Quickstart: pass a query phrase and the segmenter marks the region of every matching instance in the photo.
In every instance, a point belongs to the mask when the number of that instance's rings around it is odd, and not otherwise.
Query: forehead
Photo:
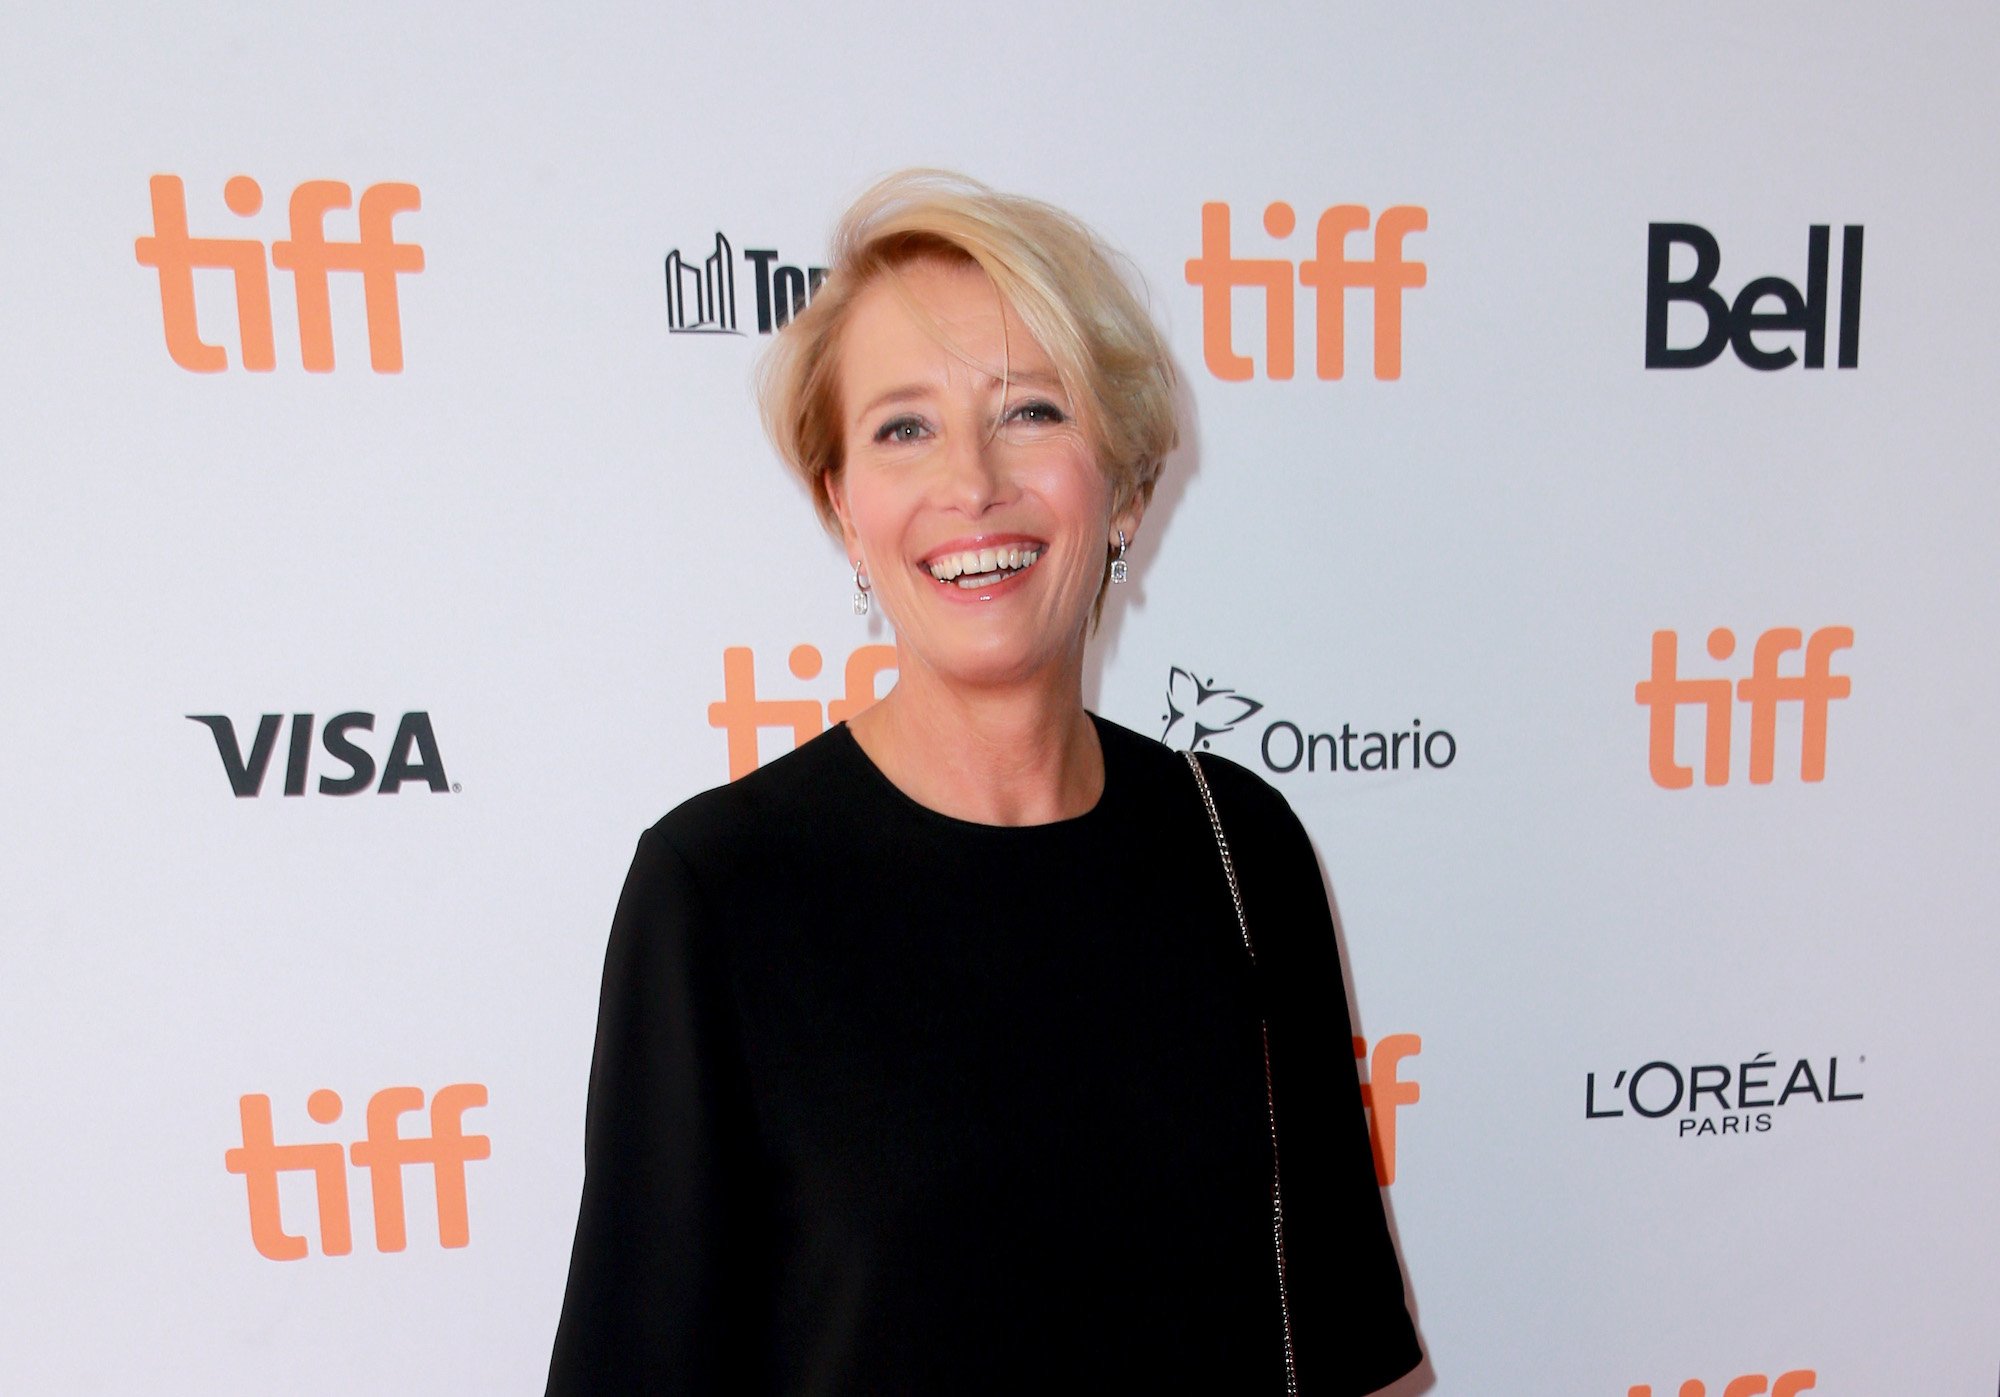
[[[1052,362],[982,269],[975,264],[926,259],[895,267],[878,276],[856,296],[842,340],[839,369],[844,401],[858,403],[856,394],[883,380],[909,378],[924,382],[989,382],[1007,375],[1051,375]]]

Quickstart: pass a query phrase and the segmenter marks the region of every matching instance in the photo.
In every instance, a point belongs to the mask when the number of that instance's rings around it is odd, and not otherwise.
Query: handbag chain
[[[1287,1396],[1296,1397],[1298,1392],[1287,1284],[1281,1177],[1268,1019],[1260,1016],[1266,1106],[1272,1157],[1271,1201],[1272,1205],[1272,1229],[1282,1327]],[[1224,870],[1242,941],[1254,967],[1256,958],[1236,871],[1213,795],[1196,753],[1189,751],[1184,754],[1193,773],[1211,825]]]

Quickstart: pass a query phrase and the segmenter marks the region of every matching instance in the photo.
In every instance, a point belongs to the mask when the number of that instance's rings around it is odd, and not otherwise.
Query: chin
[[[925,657],[934,673],[947,684],[972,688],[1001,688],[1029,683],[1044,674],[1061,668],[1060,650],[1040,645],[1013,644],[942,646]]]

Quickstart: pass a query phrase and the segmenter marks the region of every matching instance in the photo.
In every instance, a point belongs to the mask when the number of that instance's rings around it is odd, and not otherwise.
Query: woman
[[[643,837],[611,931],[590,1096],[584,1194],[550,1393],[913,1393],[1374,1391],[1419,1361],[1366,1140],[1335,940],[1312,848],[1280,796],[1247,771],[1211,758],[1198,779],[1180,755],[1084,711],[1083,650],[1107,581],[1118,582],[1173,435],[1172,373],[1163,343],[1092,234],[1057,210],[953,177],[917,171],[878,184],[843,220],[827,285],[777,341],[762,384],[767,425],[853,560],[857,610],[879,604],[897,632],[898,681],[888,697],[791,754],[675,810]]]

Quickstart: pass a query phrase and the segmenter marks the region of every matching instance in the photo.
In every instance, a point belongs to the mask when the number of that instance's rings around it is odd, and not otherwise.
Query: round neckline
[[[892,802],[924,820],[949,828],[996,837],[1033,837],[1044,832],[1066,833],[1084,829],[1103,820],[1112,803],[1115,781],[1113,744],[1106,736],[1107,723],[1100,716],[1086,709],[1097,736],[1104,765],[1104,783],[1093,806],[1079,814],[1058,820],[1020,825],[995,824],[956,817],[923,804],[892,781],[865,751],[844,720],[828,729],[826,736],[835,736],[873,785],[886,794]]]

